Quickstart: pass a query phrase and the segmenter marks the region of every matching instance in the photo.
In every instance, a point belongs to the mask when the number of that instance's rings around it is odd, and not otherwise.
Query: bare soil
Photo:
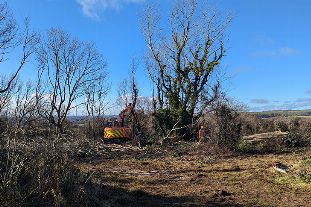
[[[142,149],[128,145],[99,145],[94,151],[84,154],[77,164],[82,172],[88,173],[93,182],[101,186],[103,193],[97,202],[103,206],[192,206],[196,207],[211,206],[299,206],[311,206],[311,185],[299,178],[303,161],[311,158],[311,150],[301,150],[278,154],[252,155],[241,155],[219,148],[214,149],[210,146],[185,143],[180,143],[173,146],[165,147],[147,147]],[[289,167],[288,173],[280,173],[273,168],[273,161],[279,161]]]

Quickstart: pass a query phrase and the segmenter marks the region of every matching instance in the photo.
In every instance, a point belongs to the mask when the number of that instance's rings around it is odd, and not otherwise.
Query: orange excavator
[[[134,109],[134,107],[130,102],[129,104],[119,115],[119,119],[112,122],[112,126],[110,127],[105,127],[104,130],[104,141],[118,139],[122,141],[129,140],[133,139],[133,138],[137,132],[140,132],[140,124],[139,126],[137,115]],[[132,118],[131,122],[132,120],[131,126],[129,126],[130,118]]]

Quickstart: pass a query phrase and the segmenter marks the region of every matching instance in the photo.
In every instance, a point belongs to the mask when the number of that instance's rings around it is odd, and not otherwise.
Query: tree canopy
[[[166,109],[174,113],[179,118],[170,121],[178,121],[183,125],[189,124],[196,114],[201,114],[206,108],[209,105],[218,98],[220,91],[220,87],[219,82],[215,78],[214,73],[225,53],[224,41],[224,37],[227,26],[231,19],[230,17],[223,18],[221,14],[204,7],[199,6],[198,1],[194,0],[183,0],[176,3],[175,7],[171,10],[170,15],[167,21],[163,23],[159,13],[156,9],[150,6],[146,10],[143,19],[143,30],[146,43],[149,49],[147,61],[147,67],[150,77],[156,88],[157,96],[155,100],[157,108],[161,110]],[[161,28],[161,23],[165,24],[165,29]]]

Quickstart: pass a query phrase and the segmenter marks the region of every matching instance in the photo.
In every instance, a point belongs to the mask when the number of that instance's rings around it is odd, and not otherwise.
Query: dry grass
[[[78,164],[82,171],[92,174],[91,179],[98,184],[123,189],[128,192],[143,192],[138,195],[134,193],[132,197],[127,197],[124,202],[134,202],[136,206],[283,206],[311,206],[311,184],[302,179],[300,175],[302,171],[306,172],[306,167],[309,167],[309,159],[311,155],[311,151],[298,152],[289,154],[245,156],[216,157],[202,152],[198,146],[193,145],[188,149],[190,153],[178,153],[168,150],[153,157],[149,155],[160,149],[143,149],[136,153],[135,149],[120,151],[120,149],[114,159],[103,156],[95,161],[90,160]],[[272,167],[273,161],[279,161],[289,166],[291,171],[286,174],[281,174]]]

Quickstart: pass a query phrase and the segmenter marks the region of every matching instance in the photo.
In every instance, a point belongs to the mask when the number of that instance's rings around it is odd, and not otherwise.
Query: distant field
[[[295,117],[310,118],[311,116],[311,109],[307,109],[309,110],[274,110],[270,111],[256,112],[251,112],[249,113],[254,114],[261,118],[269,118],[282,116],[286,117],[295,116]]]

